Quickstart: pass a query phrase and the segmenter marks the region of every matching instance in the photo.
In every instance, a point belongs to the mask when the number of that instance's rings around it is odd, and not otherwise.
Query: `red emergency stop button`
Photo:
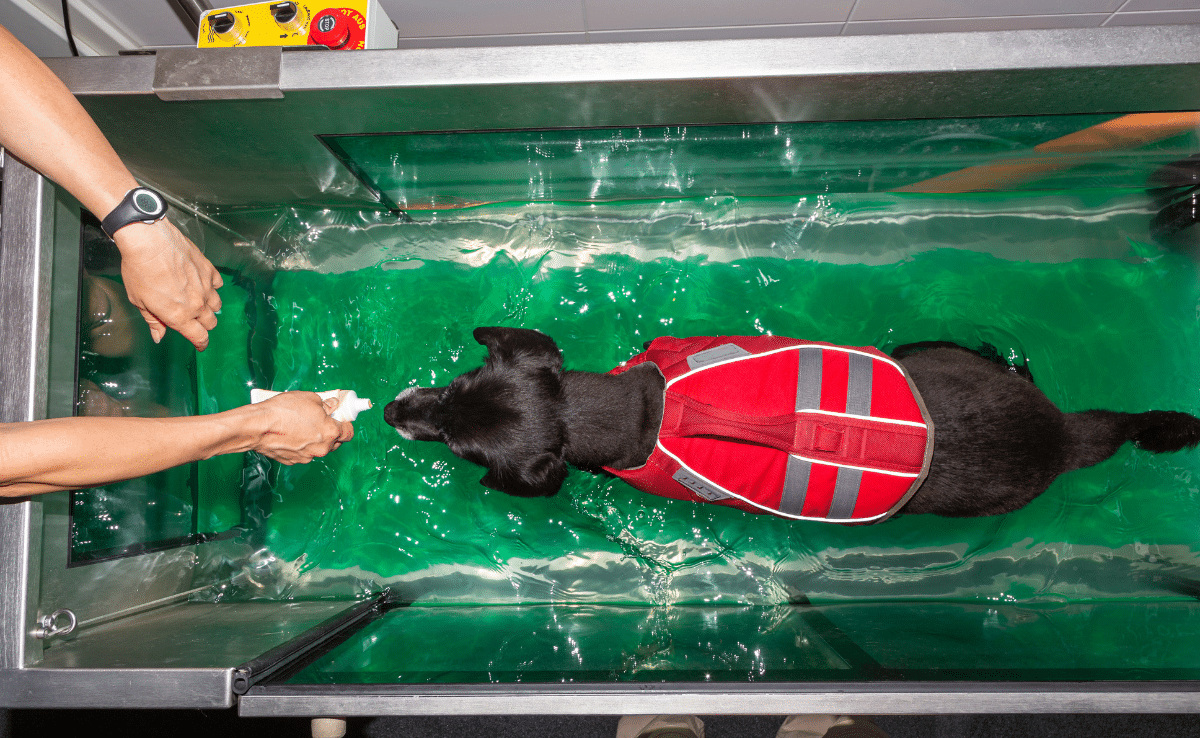
[[[326,11],[318,14],[313,20],[310,26],[309,44],[326,46],[332,49],[340,49],[346,46],[351,39],[351,24],[349,19],[341,13]]]

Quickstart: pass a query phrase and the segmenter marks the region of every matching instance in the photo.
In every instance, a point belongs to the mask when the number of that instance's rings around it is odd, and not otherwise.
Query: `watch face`
[[[140,211],[148,215],[159,215],[164,209],[164,205],[162,199],[153,191],[146,189],[139,189],[134,194],[132,198],[133,205]]]

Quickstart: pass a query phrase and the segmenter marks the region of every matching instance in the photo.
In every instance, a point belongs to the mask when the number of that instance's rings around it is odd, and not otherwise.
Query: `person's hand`
[[[276,395],[253,406],[267,413],[267,430],[253,449],[284,464],[309,463],[313,458],[325,456],[353,437],[353,423],[336,421],[329,416],[337,409],[339,402],[335,397],[323,401],[316,393],[292,391]]]
[[[208,345],[208,334],[217,324],[216,312],[222,307],[217,290],[224,284],[220,274],[195,245],[166,219],[151,224],[133,223],[117,230],[115,240],[121,252],[121,269],[125,288],[130,302],[137,307],[148,324],[153,339],[157,343],[164,337],[168,328],[178,331],[202,352]]]

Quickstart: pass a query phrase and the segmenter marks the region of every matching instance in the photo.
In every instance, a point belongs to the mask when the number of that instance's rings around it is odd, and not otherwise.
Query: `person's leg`
[[[776,735],[776,738],[887,738],[886,734],[866,718],[858,717],[821,715],[793,715],[786,718]]]
[[[703,722],[695,716],[659,716],[623,716],[619,722],[616,738],[704,738],[704,729]]]

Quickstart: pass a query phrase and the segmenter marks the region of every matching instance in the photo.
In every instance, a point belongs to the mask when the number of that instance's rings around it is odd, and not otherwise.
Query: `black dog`
[[[596,473],[604,468],[631,469],[644,464],[654,449],[663,412],[665,379],[655,366],[646,362],[618,375],[562,370],[562,356],[552,338],[534,330],[478,327],[473,337],[489,349],[486,365],[456,378],[447,388],[409,388],[385,407],[385,418],[405,439],[445,442],[454,454],[488,469],[481,484],[516,496],[551,496],[559,490],[570,465]],[[995,515],[1019,509],[1047,489],[1058,475],[1107,460],[1126,440],[1155,453],[1178,451],[1200,444],[1200,419],[1182,412],[1156,411],[1133,414],[1099,410],[1064,414],[1036,387],[1028,375],[956,345],[938,342],[901,346],[891,354],[904,366],[924,401],[936,431],[933,454],[926,479],[901,511],[959,517]]]

